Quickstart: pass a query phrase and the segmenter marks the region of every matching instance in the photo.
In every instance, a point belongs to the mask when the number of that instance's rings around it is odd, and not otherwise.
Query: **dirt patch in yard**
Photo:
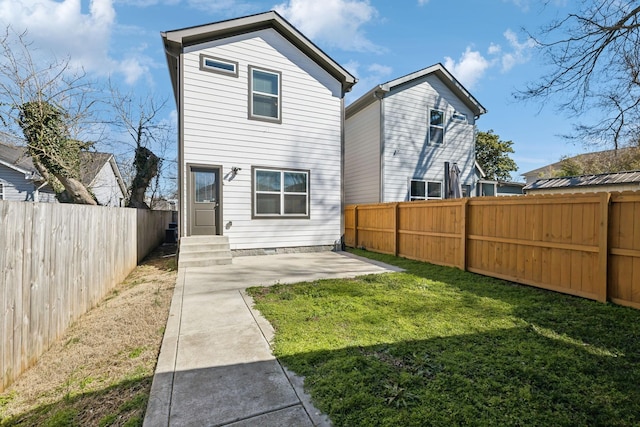
[[[141,425],[164,331],[177,274],[174,245],[162,245],[94,308],[79,319],[64,334],[39,360],[36,365],[26,372],[8,389],[0,395],[0,425]]]

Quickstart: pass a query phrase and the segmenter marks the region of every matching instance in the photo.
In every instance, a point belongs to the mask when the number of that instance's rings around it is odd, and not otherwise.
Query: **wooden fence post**
[[[399,218],[398,211],[399,207],[399,203],[395,203],[394,206],[394,256],[398,256],[398,250],[399,230],[398,224]]]
[[[358,205],[355,205],[354,208],[354,247],[356,250],[359,246],[358,237]]]
[[[598,270],[598,276],[597,281],[598,287],[597,292],[599,302],[606,302],[608,294],[608,274],[609,244],[608,240],[609,218],[609,209],[611,197],[611,193],[602,193],[600,200],[600,212],[599,235]]]
[[[467,239],[467,225],[468,203],[468,198],[463,198],[461,206],[461,227],[460,236],[461,240],[460,257],[460,268],[464,271],[466,271],[467,263],[467,249],[466,245]]]

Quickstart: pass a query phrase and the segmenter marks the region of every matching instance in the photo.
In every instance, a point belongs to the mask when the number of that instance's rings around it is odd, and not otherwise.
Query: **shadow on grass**
[[[361,251],[352,252],[404,268],[407,272],[358,277],[352,280],[320,282],[253,290],[257,308],[277,327],[275,351],[280,361],[305,379],[305,386],[319,409],[329,415],[334,425],[419,426],[481,425],[492,426],[638,426],[640,422],[640,311],[551,292],[435,265]],[[306,346],[305,341],[318,341],[318,345]],[[405,295],[402,299],[391,297],[392,293]],[[305,352],[302,348],[315,348],[319,350]],[[279,310],[286,304],[289,311]]]
[[[366,425],[393,426],[450,426],[454,425],[521,426],[631,426],[640,423],[639,365],[626,356],[608,356],[591,354],[576,345],[542,336],[530,328],[515,328],[507,330],[418,341],[411,341],[306,353],[280,357],[281,362],[305,378],[305,386],[317,407],[330,417],[335,426]]]
[[[110,426],[114,425],[134,427],[142,425],[147,404],[152,378],[150,377],[143,377],[137,379],[127,380],[103,389],[64,397],[50,404],[42,405],[23,413],[7,418],[3,418],[0,406],[0,426],[46,426],[50,427],[85,426]]]

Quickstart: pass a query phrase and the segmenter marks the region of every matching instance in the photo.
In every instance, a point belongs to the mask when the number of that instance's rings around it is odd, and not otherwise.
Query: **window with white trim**
[[[1,183],[0,181],[0,200],[5,200],[4,191],[4,183]]]
[[[229,75],[234,77],[238,77],[238,63],[236,62],[223,59],[203,54],[200,54],[200,70],[205,71],[222,74]]]
[[[249,69],[249,119],[272,121],[279,123],[281,122],[281,73],[278,72],[255,68],[250,66]]]
[[[288,169],[284,170],[253,167],[253,218],[270,217],[290,217],[309,218],[309,171]]]
[[[442,199],[442,183],[438,181],[410,180],[409,199],[411,201],[421,200],[438,199]]]
[[[444,111],[439,110],[435,109],[431,109],[429,116],[429,144],[441,145],[443,144],[444,136],[444,130],[445,116]]]
[[[497,194],[497,182],[493,181],[480,181],[479,184],[479,196],[496,196]]]

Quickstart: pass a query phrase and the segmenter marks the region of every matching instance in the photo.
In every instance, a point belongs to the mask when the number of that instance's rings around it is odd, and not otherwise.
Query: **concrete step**
[[[181,257],[179,260],[179,268],[196,267],[207,267],[217,265],[227,265],[232,263],[232,258],[230,257],[228,258],[223,258],[209,259],[207,258],[203,259],[183,260]]]
[[[189,236],[180,238],[180,246],[178,263],[179,267],[202,267],[215,265],[232,264],[232,257],[227,236]]]
[[[208,243],[188,242],[184,242],[186,243],[181,242],[180,247],[181,252],[197,252],[211,250],[211,251],[224,250],[229,250],[229,243]]]
[[[180,257],[186,260],[210,258],[211,259],[232,257],[229,249],[207,249],[195,251],[191,250],[183,251],[181,247]]]

